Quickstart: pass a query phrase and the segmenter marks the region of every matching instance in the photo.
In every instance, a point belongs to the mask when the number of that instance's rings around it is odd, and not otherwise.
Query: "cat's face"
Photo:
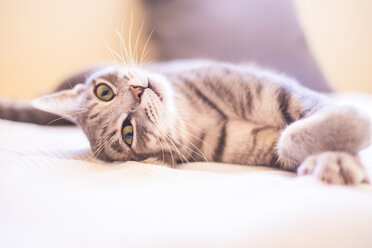
[[[95,156],[105,161],[122,161],[131,160],[140,161],[152,157],[158,158],[162,157],[162,149],[159,144],[159,139],[165,139],[177,117],[173,100],[173,93],[170,83],[163,76],[145,71],[137,68],[106,68],[95,73],[87,79],[85,83],[77,86],[73,89],[61,92],[40,98],[33,102],[34,106],[40,109],[67,117],[79,124],[87,136]]]

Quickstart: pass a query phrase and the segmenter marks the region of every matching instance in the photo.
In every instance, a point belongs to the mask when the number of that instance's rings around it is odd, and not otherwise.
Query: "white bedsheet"
[[[103,247],[107,248],[122,247],[309,247],[372,247],[372,186],[364,185],[355,187],[333,186],[324,185],[310,177],[297,177],[293,174],[263,167],[205,163],[185,164],[176,169],[156,165],[131,162],[107,164],[90,158],[88,144],[81,130],[74,127],[46,127],[0,120],[0,247],[8,248],[19,247]],[[359,94],[345,94],[334,96],[338,101],[357,105],[372,114],[372,96]],[[372,146],[362,152],[362,158],[372,177]]]

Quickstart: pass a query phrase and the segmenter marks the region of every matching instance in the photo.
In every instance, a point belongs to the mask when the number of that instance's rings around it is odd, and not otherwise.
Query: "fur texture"
[[[334,106],[326,97],[301,86],[294,80],[281,74],[264,70],[254,66],[238,65],[208,61],[174,61],[149,65],[145,68],[133,67],[109,67],[101,69],[89,76],[86,81],[75,85],[74,89],[61,91],[35,100],[33,106],[44,111],[63,116],[76,123],[83,129],[90,142],[93,153],[100,159],[108,161],[145,160],[152,159],[173,165],[180,162],[201,161],[210,161],[243,164],[255,164],[273,166],[288,170],[295,171],[299,168],[299,175],[312,174],[324,182],[353,184],[368,182],[367,174],[358,160],[357,153],[370,144],[370,120],[353,107]],[[102,83],[108,85],[114,92],[114,98],[108,102],[98,99],[94,93],[95,87]],[[134,129],[133,142],[130,147],[123,141],[122,126],[125,121],[131,123]],[[144,90],[140,97],[133,94],[131,87],[140,87]]]

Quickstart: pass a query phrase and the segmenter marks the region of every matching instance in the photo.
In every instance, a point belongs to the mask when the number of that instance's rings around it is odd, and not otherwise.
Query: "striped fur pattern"
[[[64,118],[52,113],[37,110],[31,106],[30,101],[22,100],[18,100],[8,99],[2,98],[4,99],[0,99],[0,118],[3,119],[22,122],[28,122],[37,124],[42,125],[68,125],[73,124]]]
[[[38,99],[33,103],[36,108],[65,117],[81,126],[88,138],[93,152],[98,158],[108,161],[146,160],[150,159],[173,165],[177,163],[196,161],[210,161],[241,164],[252,164],[273,166],[292,171],[298,170],[301,175],[311,174],[328,183],[357,183],[368,182],[367,174],[357,158],[358,152],[370,144],[370,120],[353,107],[333,106],[326,97],[301,86],[294,80],[281,74],[264,70],[254,66],[238,65],[209,61],[174,61],[149,65],[144,68],[136,67],[108,67],[91,74],[84,84],[77,84],[74,89],[62,91]],[[113,89],[115,96],[112,101],[106,102],[99,100],[94,94],[95,85],[104,82]],[[134,128],[134,138],[131,148],[122,139],[121,128],[125,120],[129,120]],[[130,89],[131,85],[145,88],[140,101],[134,97]]]

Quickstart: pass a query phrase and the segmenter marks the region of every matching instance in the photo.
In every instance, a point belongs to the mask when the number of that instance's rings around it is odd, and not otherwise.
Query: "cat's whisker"
[[[89,159],[93,156],[97,159],[98,156],[100,152],[103,148],[106,145],[114,139],[114,137],[109,137],[105,139],[101,142],[96,145],[91,147],[92,155],[87,159]],[[97,154],[97,156],[94,155]]]
[[[175,143],[187,153],[191,158],[195,160],[196,159],[192,156],[193,155],[186,150],[188,150],[192,151],[191,149],[181,143],[177,140],[172,137],[171,134],[172,133],[166,132],[166,136],[170,138],[168,139],[172,139],[170,140]],[[181,153],[177,147],[176,149],[182,154],[179,154],[183,156],[181,157],[184,157],[187,162],[189,162],[187,158]]]
[[[184,132],[184,130],[183,130],[178,129],[174,126],[176,130],[180,131],[177,133],[188,143],[193,147],[197,150],[196,151],[181,143],[175,139],[172,139],[176,142],[183,148],[188,150],[192,153],[190,154],[188,151],[188,153],[194,160],[196,160],[192,155],[193,152],[194,153],[199,156],[204,158],[207,162],[208,160],[203,152],[196,146],[187,138],[180,133]]]
[[[147,55],[147,47],[151,37],[154,31],[154,29],[151,31],[144,45],[140,57],[139,54],[139,43],[144,27],[144,20],[143,20],[138,33],[133,48],[133,40],[132,39],[133,33],[134,17],[133,10],[131,10],[129,20],[129,27],[128,36],[124,36],[124,21],[122,22],[120,32],[117,29],[115,32],[120,42],[120,54],[113,49],[109,46],[107,41],[105,38],[106,47],[111,54],[114,60],[117,67],[119,67],[117,60],[118,59],[123,65],[127,67],[134,66],[139,66],[142,64],[149,62],[144,60]]]
[[[99,144],[99,146],[100,148],[95,151],[92,150],[94,149],[91,150],[92,154],[85,160],[86,162],[90,161],[90,158],[91,160],[93,156],[96,160],[97,158],[95,155],[100,149],[104,144],[107,144],[104,142],[107,142],[107,140],[104,140],[103,142]]]
[[[162,136],[166,138],[165,140],[164,138],[165,142],[167,139],[169,143],[170,144],[174,147],[175,150],[174,151],[179,155],[181,160],[183,161],[185,158],[185,161],[188,161],[187,158],[186,159],[182,153],[181,153],[173,142],[171,138],[172,137],[169,137],[167,133],[163,131],[160,128],[158,129]],[[156,126],[159,126],[159,124],[156,120]],[[171,150],[169,146],[170,152]],[[174,164],[173,162],[173,166],[174,168]],[[174,159],[173,160],[174,162]]]
[[[164,139],[165,143],[167,146],[171,156],[172,162],[172,168],[175,168],[175,163],[174,165],[175,161],[174,156],[171,148],[169,144],[166,139]],[[161,131],[155,124],[154,126],[159,133],[159,134],[163,136]]]
[[[146,53],[148,44],[154,32],[155,28],[153,28],[148,37],[142,50],[141,56],[140,59],[140,63],[142,63],[144,58],[146,58]]]
[[[73,87],[71,84],[70,80],[68,78],[67,82],[70,87],[71,90]]]
[[[63,117],[59,117],[47,123],[47,126],[53,124],[53,123],[63,119],[65,119],[65,117],[61,116]]]
[[[139,40],[141,36],[144,24],[144,20],[142,20],[141,26],[136,39],[134,50],[134,56],[137,62],[137,64],[141,64],[141,61],[138,62],[138,46]]]
[[[113,59],[113,61],[116,67],[117,66],[119,65],[117,61],[117,57],[118,58],[122,61],[122,59],[120,55],[110,47],[107,40],[105,39],[104,38],[106,48],[110,53]],[[124,61],[123,63],[125,63]]]
[[[111,143],[111,141],[112,141],[114,137],[111,138],[111,139],[104,144],[96,155],[94,155],[97,160],[99,155],[101,153],[107,144]]]
[[[120,57],[121,61],[124,65],[128,67],[130,65],[130,61],[128,57],[128,53],[125,41],[123,37],[123,34],[116,30],[116,33],[119,39],[120,43],[120,48],[122,52],[124,48],[124,56],[123,53]]]
[[[189,132],[190,131],[184,130],[185,133],[191,136],[201,142],[205,145],[206,145],[206,147],[212,150],[214,150],[209,146],[210,145],[198,137]],[[190,125],[192,124],[185,122],[187,121],[183,121],[186,123],[184,124],[190,127],[193,127],[198,130],[201,131],[202,131],[201,129],[196,127],[197,126]]]
[[[206,157],[200,149],[196,147],[193,143],[181,134],[181,133],[185,131],[184,129],[177,128],[177,127],[174,122],[166,118],[172,124],[175,129],[179,131],[178,134],[179,135],[186,141],[192,145],[198,152],[197,152],[185,145],[180,142],[176,139],[172,138],[173,141],[177,143],[180,147],[184,149],[191,158],[196,161],[197,160],[193,157],[192,153],[196,153],[195,154],[201,157],[205,157],[204,158],[207,162],[207,158]],[[168,132],[170,138],[171,137],[172,137],[170,132],[169,134]],[[189,150],[191,153],[190,153],[186,150]]]
[[[111,138],[109,137],[108,137],[104,139],[103,138],[102,142],[99,143],[94,146],[91,146],[91,149],[97,148],[97,147],[101,146],[103,142],[107,141],[107,140]]]
[[[125,44],[123,44],[121,37],[123,37],[124,33],[123,34],[124,26],[124,19],[121,24],[121,30],[119,39],[120,41],[120,52],[122,59],[123,64],[126,65],[126,62],[124,57],[123,46],[125,47]]]
[[[198,151],[196,153],[195,150],[191,149],[186,146],[184,147],[186,148],[197,155],[204,158],[206,162],[207,161],[208,163],[208,160],[204,153],[195,145],[191,142],[188,138],[181,134],[184,131],[177,129],[179,130],[178,135],[179,135],[188,143]],[[190,133],[187,134],[191,135]],[[196,138],[198,137],[193,136]],[[196,160],[195,158],[192,159]],[[180,145],[182,145],[181,143]]]
[[[47,125],[49,125],[60,120],[66,118],[63,116],[60,117],[55,119],[47,123]],[[83,110],[85,111],[81,111],[69,114],[72,116],[74,116],[87,112],[87,110]]]
[[[153,58],[152,60],[151,57],[148,56],[149,52],[148,48],[145,52],[144,57],[144,59],[142,63],[144,65],[146,65],[154,62]]]
[[[153,59],[145,58],[145,59],[142,63],[143,66],[153,63],[155,61]],[[147,55],[147,52],[146,53]]]
[[[120,54],[112,49],[111,48],[112,53],[120,60],[120,62],[126,66],[128,66],[128,64],[127,59],[123,57],[125,55]],[[126,53],[125,49],[126,49],[122,36],[119,32],[119,31],[116,30],[116,35],[118,36],[120,43],[120,48],[122,52],[122,45],[124,48],[124,52]]]
[[[105,146],[109,143],[111,143],[111,142],[115,137],[113,136],[111,137],[110,137],[106,139],[98,145],[100,147],[95,151],[93,151],[95,147],[98,147],[96,146],[92,147],[92,155],[88,157],[86,161],[89,161],[93,156],[96,159],[98,159],[99,154],[101,153]]]
[[[168,137],[170,137],[172,141],[176,143],[189,157],[190,158],[194,160],[196,160],[193,156],[192,151],[193,153],[192,149],[191,149],[185,145],[181,143],[177,140],[173,138],[172,138],[170,133],[168,133]],[[180,152],[183,156],[188,164],[189,163],[190,163],[189,159],[188,158],[184,156],[184,154]]]
[[[188,159],[182,154],[174,143],[173,141],[174,141],[170,135],[166,132],[162,132],[163,134],[163,136],[165,136],[175,149],[175,150],[178,154],[179,156],[180,154],[180,160],[181,158],[183,162],[184,159],[187,163],[189,163]],[[159,123],[156,124],[159,125]]]
[[[154,133],[156,134],[156,137],[159,142],[159,144],[161,148],[162,152],[163,164],[165,163],[165,153],[163,148],[162,143],[160,140],[159,135],[158,133]],[[157,131],[156,129],[158,128],[156,127],[151,123],[150,124],[152,125],[153,129]]]
[[[128,59],[128,53],[124,37],[124,26],[126,22],[126,19],[123,19],[125,20],[121,23],[121,27],[120,32],[119,34],[117,30],[117,34],[119,38],[120,42],[120,46],[121,52],[124,48],[124,53],[122,52],[123,62],[126,67],[128,67],[129,60]]]
[[[195,158],[193,158],[192,154],[191,154],[186,150],[188,149],[193,152],[192,150],[187,147],[182,145],[181,143],[171,137],[173,136],[171,135],[166,131],[163,131],[159,129],[157,129],[161,132],[162,136],[164,136],[175,149],[175,153],[176,151],[180,157],[180,158],[183,162],[185,160],[188,164],[189,162],[189,161],[185,156],[177,147],[175,144],[175,142],[182,148],[183,148],[188,155],[195,160]],[[159,122],[156,120],[155,119],[156,125],[154,126],[160,126]]]
[[[194,158],[192,154],[194,151],[185,145],[184,145],[177,140],[173,138],[172,139],[170,135],[172,134],[168,134],[168,138],[169,137],[183,149],[192,159],[196,161],[196,159]],[[190,162],[186,159],[186,160],[188,163]],[[202,155],[198,154],[196,154],[200,156]],[[191,152],[186,151],[188,150]]]
[[[171,119],[166,117],[167,116],[163,116],[164,119],[168,121],[167,122],[171,123],[171,124],[175,129],[179,131],[178,134],[179,135],[187,142],[199,152],[195,152],[194,150],[187,147],[189,150],[204,158],[207,162],[208,160],[204,153],[194,144],[186,137],[182,135],[182,132],[183,132],[202,142],[204,144],[209,148],[211,149],[208,144],[199,138],[195,136],[186,130],[185,127],[182,127],[174,121],[174,120]],[[186,121],[185,124],[187,125]],[[183,144],[178,143],[181,145]],[[180,129],[182,128],[182,130]]]
[[[130,61],[131,61],[131,65],[135,65],[136,64],[133,57],[132,50],[132,38],[133,22],[133,10],[132,8],[130,15],[130,22],[129,29],[128,44],[129,48],[128,46]]]

